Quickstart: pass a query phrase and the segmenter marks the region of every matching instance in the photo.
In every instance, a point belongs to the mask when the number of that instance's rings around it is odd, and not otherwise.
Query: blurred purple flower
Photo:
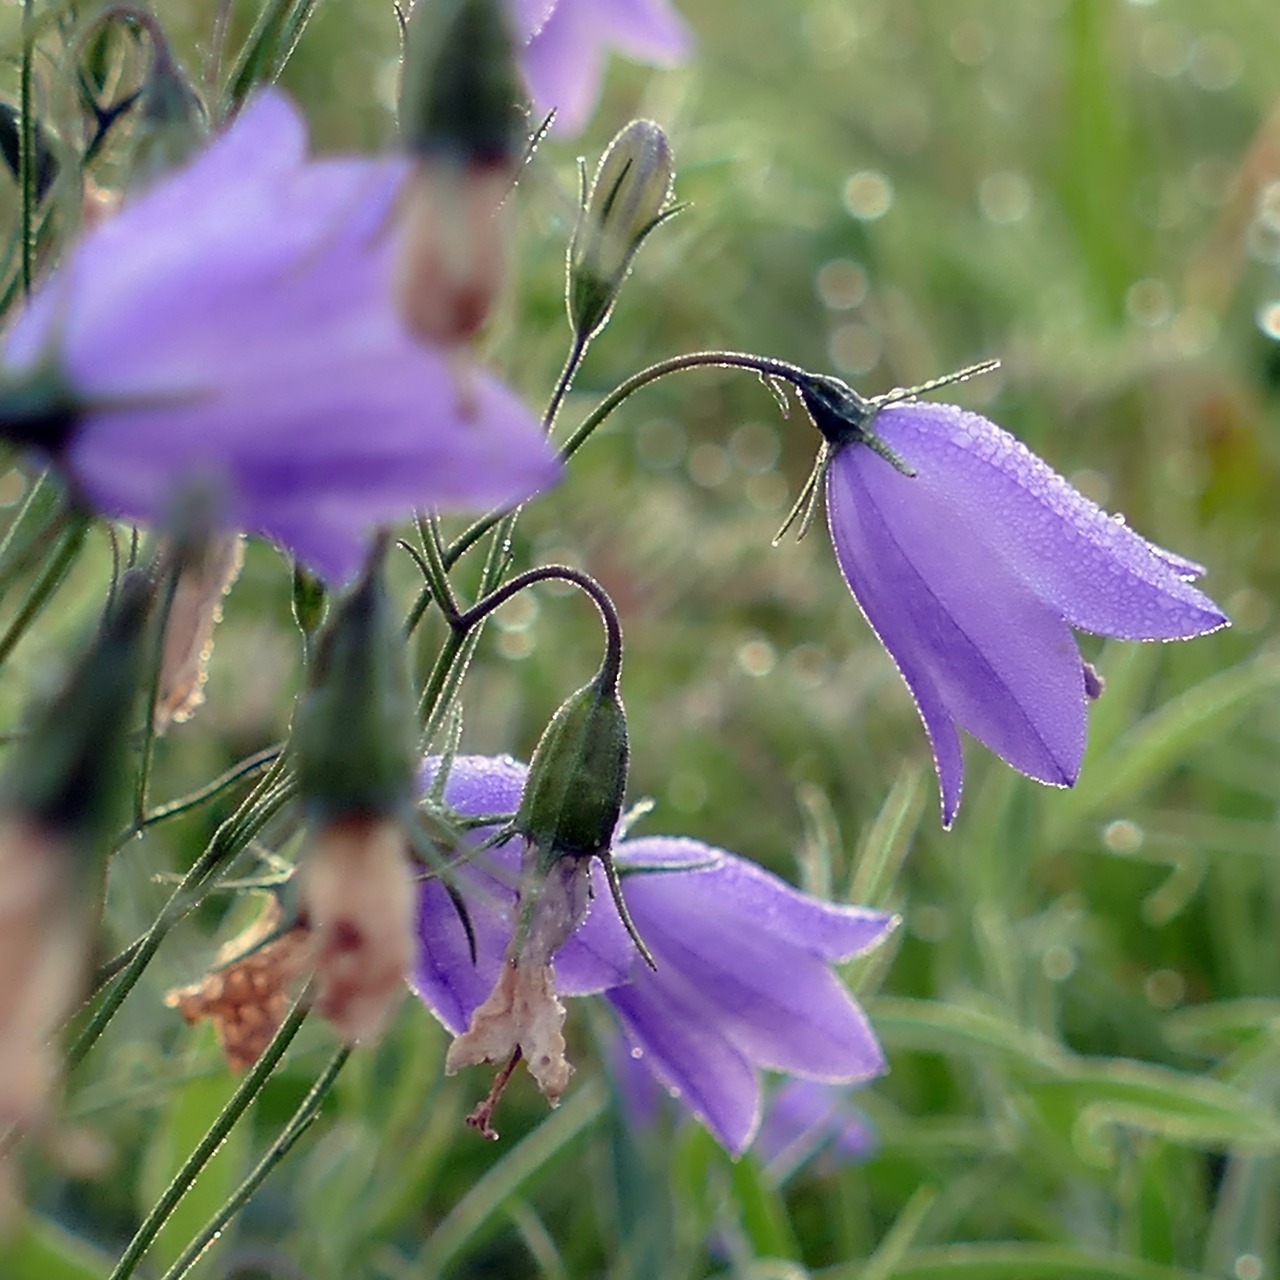
[[[1086,743],[1086,698],[1101,691],[1096,674],[1082,662],[1071,628],[1133,641],[1196,637],[1228,624],[1212,600],[1189,584],[1204,568],[1154,546],[1093,504],[1007,432],[977,415],[946,404],[854,402],[833,415],[818,405],[815,420],[835,450],[826,475],[828,522],[838,561],[852,593],[911,690],[931,742],[941,791],[944,826],[950,826],[961,800],[963,761],[958,727],[965,729],[1023,773],[1045,783],[1070,787],[1078,776]],[[862,441],[871,432],[917,474],[908,476]]]
[[[155,523],[192,484],[215,487],[225,525],[275,538],[331,582],[350,577],[362,559],[370,529],[419,507],[476,508],[523,499],[555,480],[559,470],[534,419],[511,391],[483,373],[458,367],[409,337],[392,306],[392,219],[406,164],[398,159],[307,159],[305,121],[284,95],[267,89],[201,155],[79,240],[13,326],[2,353],[6,378],[49,370],[72,411],[27,423],[21,439],[54,460],[80,499],[109,516]]]
[[[754,1151],[768,1178],[776,1185],[783,1183],[811,1160],[821,1156],[838,1165],[863,1162],[870,1157],[876,1147],[876,1135],[868,1120],[851,1100],[856,1088],[810,1080],[792,1079],[782,1082],[770,1092]]]
[[[687,58],[693,41],[687,25],[666,0],[515,0],[517,29],[527,42],[521,63],[537,112],[556,111],[555,131],[575,135],[587,124],[600,96],[608,50],[615,49],[631,60],[669,68]]]
[[[777,1082],[765,1092],[762,1121],[751,1147],[752,1154],[774,1186],[782,1184],[812,1160],[821,1156],[838,1165],[861,1162],[870,1157],[876,1145],[876,1135],[868,1120],[852,1100],[863,1082],[844,1084],[788,1077]],[[669,1096],[650,1070],[645,1056],[635,1057],[620,1037],[609,1044],[606,1056],[625,1113],[634,1126],[648,1128],[656,1122]]]
[[[885,1071],[883,1054],[863,1013],[831,967],[876,945],[895,924],[892,917],[862,908],[829,904],[803,894],[747,860],[686,838],[652,837],[620,840],[614,851],[630,913],[657,962],[657,973],[644,966],[616,916],[599,867],[593,868],[595,901],[584,923],[556,956],[557,989],[561,995],[604,994],[619,1019],[626,1042],[657,1079],[732,1153],[748,1147],[760,1123],[762,1068],[820,1081],[862,1081]],[[513,842],[476,858],[455,875],[474,928],[477,959],[473,965],[463,927],[444,887],[434,879],[422,885],[419,916],[420,949],[410,982],[447,1029],[459,1035],[492,987],[512,930],[519,851]],[[475,815],[509,812],[518,805],[527,769],[509,758],[461,757],[452,762],[445,799],[459,813]]]

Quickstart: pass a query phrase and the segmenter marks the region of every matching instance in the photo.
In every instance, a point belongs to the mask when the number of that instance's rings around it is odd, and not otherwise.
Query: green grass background
[[[886,1047],[893,1070],[858,1097],[880,1134],[878,1154],[859,1168],[817,1163],[779,1188],[686,1122],[633,1132],[619,1115],[593,1044],[600,1011],[575,1001],[568,1024],[580,1074],[555,1114],[520,1077],[503,1105],[500,1144],[483,1144],[460,1121],[488,1083],[479,1071],[442,1079],[443,1031],[409,1001],[384,1045],[355,1055],[310,1133],[194,1273],[203,1279],[501,1277],[1004,1280],[1274,1276],[1280,1264],[1280,878],[1277,867],[1280,324],[1266,310],[1280,304],[1280,17],[1269,0],[814,0],[681,0],[699,45],[695,62],[666,74],[615,62],[595,124],[581,140],[545,142],[516,194],[518,246],[510,293],[484,340],[484,356],[537,404],[545,400],[568,344],[561,283],[580,153],[591,161],[628,117],[652,115],[671,133],[684,212],[652,238],[561,416],[571,426],[615,383],[650,361],[695,348],[735,346],[839,373],[870,394],[999,355],[1002,371],[954,390],[1147,535],[1210,566],[1207,588],[1234,618],[1233,629],[1186,645],[1083,644],[1106,678],[1081,782],[1071,793],[1038,787],[970,743],[965,801],[953,832],[942,832],[926,742],[907,693],[845,591],[821,525],[802,542],[769,543],[811,463],[818,436],[749,375],[701,370],[639,392],[584,449],[563,486],[527,511],[517,545],[520,564],[569,559],[600,577],[623,611],[633,798],[657,801],[644,831],[692,834],[750,857],[815,891],[900,912],[894,940],[848,973]],[[69,1090],[69,1113],[105,1141],[110,1163],[76,1177],[36,1154],[24,1161],[33,1213],[3,1267],[16,1280],[100,1277],[231,1089],[213,1044],[161,1005],[164,989],[197,976],[233,923],[220,897],[177,930]],[[179,795],[283,732],[301,662],[282,560],[258,548],[227,607],[202,714],[160,744],[156,795]],[[598,662],[599,624],[579,598],[542,588],[501,611],[467,680],[465,747],[527,756],[549,714]],[[326,0],[283,73],[326,149],[389,142],[397,30],[389,4]],[[199,1182],[143,1269],[158,1277],[284,1123],[333,1047],[326,1027],[309,1026],[244,1125]],[[113,872],[109,926],[116,942],[132,939],[169,892],[153,875],[187,866],[226,809],[198,814],[125,849]],[[19,652],[0,695],[11,709],[98,605],[102,560],[88,557],[43,625],[52,643]],[[165,15],[195,67],[214,7],[203,1]],[[255,10],[237,6],[230,49],[244,39]],[[443,630],[427,625],[416,658],[425,667]],[[38,85],[55,102],[59,67],[43,62]],[[414,588],[409,562],[396,567],[406,602]]]

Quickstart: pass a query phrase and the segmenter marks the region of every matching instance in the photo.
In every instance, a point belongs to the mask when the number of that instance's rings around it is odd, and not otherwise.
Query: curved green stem
[[[766,378],[774,378],[794,383],[809,376],[804,369],[792,363],[750,353],[726,351],[704,351],[668,358],[634,374],[609,393],[566,439],[559,451],[560,460],[567,461],[578,451],[596,429],[630,396],[647,385],[669,375],[690,369],[706,367],[746,369]],[[450,567],[491,529],[515,509],[502,508],[485,516],[468,528],[445,550],[445,567]]]
[[[308,992],[304,992],[257,1061],[247,1074],[229,1101],[148,1214],[127,1246],[109,1280],[124,1280],[134,1274],[138,1263],[175,1208],[257,1095],[302,1025],[307,1013]]]
[[[620,671],[623,645],[620,619],[614,602],[598,581],[584,572],[565,565],[549,565],[531,569],[506,582],[464,613],[455,616],[449,620],[455,631],[465,632],[521,591],[541,581],[559,580],[571,583],[590,596],[600,613],[606,632],[606,657],[601,669],[601,678],[609,688],[616,688]]]

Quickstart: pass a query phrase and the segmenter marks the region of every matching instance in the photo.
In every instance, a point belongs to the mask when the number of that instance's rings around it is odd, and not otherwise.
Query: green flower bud
[[[134,148],[129,167],[127,196],[136,196],[189,159],[205,141],[208,133],[208,117],[203,103],[186,75],[174,58],[159,28],[151,28],[154,53],[151,69],[141,89],[138,101]]]
[[[13,752],[9,769],[0,785],[0,806],[7,814],[19,814],[36,827],[57,832],[67,842],[89,856],[104,844],[119,816],[116,808],[127,781],[132,709],[142,681],[152,586],[140,571],[124,578],[117,601],[106,617],[94,642],[54,699],[36,714],[20,750]]]
[[[568,256],[567,308],[572,329],[584,339],[593,335],[605,324],[637,250],[652,230],[677,210],[668,208],[674,175],[673,159],[665,132],[653,121],[639,120],[628,124],[613,140],[601,160],[581,210]]]
[[[398,619],[382,578],[381,554],[375,554],[361,579],[336,605],[319,638],[310,673],[310,687],[298,704],[294,735],[301,795],[313,818],[324,821],[391,813],[412,798],[415,785],[416,726]]]
[[[606,859],[623,806],[629,759],[626,718],[618,692],[616,664],[608,663],[596,677],[564,702],[546,728],[535,750],[519,809],[512,825],[513,833],[522,835],[538,850],[540,867],[546,872],[559,858],[589,859],[595,855]]]
[[[523,149],[522,115],[519,106],[524,96],[504,0],[418,0],[407,21],[399,113],[402,135],[408,150],[424,158],[443,157],[461,165],[489,167],[513,164]]]

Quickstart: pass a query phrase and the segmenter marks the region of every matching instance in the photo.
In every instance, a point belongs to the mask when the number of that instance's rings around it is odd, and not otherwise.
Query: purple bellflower
[[[676,65],[687,57],[693,41],[687,25],[666,0],[514,0],[517,31],[528,41],[521,62],[536,112],[556,111],[554,130],[569,135],[579,133],[589,120],[599,98],[608,51],[614,48],[632,60],[663,67]]]
[[[392,275],[395,251],[391,223],[407,163],[396,158],[307,160],[305,122],[285,95],[266,89],[201,154],[79,240],[14,324],[5,340],[0,376],[0,433],[34,448],[57,466],[78,499],[105,515],[149,523],[164,519],[182,493],[194,486],[213,489],[223,525],[274,538],[331,583],[342,582],[359,569],[371,529],[421,508],[479,508],[522,500],[556,480],[559,469],[532,415],[506,387],[410,337],[393,307]],[[6,408],[6,384],[25,408],[24,385],[52,389],[48,406],[18,417]]]
[[[803,894],[747,860],[689,839],[650,837],[621,839],[613,850],[631,917],[657,963],[656,973],[645,966],[612,906],[600,866],[593,866],[594,901],[584,921],[555,956],[556,986],[560,996],[603,994],[616,1015],[629,1050],[727,1149],[736,1154],[747,1149],[761,1121],[763,1068],[812,1080],[862,1082],[886,1070],[882,1052],[860,1008],[831,967],[876,945],[895,924],[893,917],[867,909],[829,904]],[[422,884],[419,906],[419,952],[411,974],[412,987],[449,1031],[460,1036],[494,984],[512,932],[520,853],[513,842],[478,855],[454,875],[467,906],[476,943],[474,963],[463,924],[443,884],[433,879]],[[513,811],[519,802],[528,769],[509,758],[459,757],[452,764],[444,796],[460,814],[476,816]],[[428,782],[437,763],[427,762]]]
[[[790,1079],[782,1082],[768,1095],[764,1118],[754,1150],[769,1180],[779,1186],[815,1158],[822,1158],[830,1166],[865,1162],[874,1152],[878,1142],[874,1129],[852,1100],[856,1087],[802,1079]]]
[[[1195,637],[1228,625],[1223,612],[1191,583],[1204,568],[1153,545],[1090,501],[1011,435],[977,414],[952,406],[891,397],[868,402],[835,378],[800,386],[806,405],[827,442],[825,457],[828,523],[840,568],[853,595],[907,683],[928,733],[940,784],[943,826],[951,826],[960,802],[964,770],[959,729],[965,729],[1021,772],[1048,785],[1072,786],[1078,777],[1086,741],[1086,701],[1101,692],[1101,682],[1079,653],[1071,628],[1126,640],[1169,640]]]

